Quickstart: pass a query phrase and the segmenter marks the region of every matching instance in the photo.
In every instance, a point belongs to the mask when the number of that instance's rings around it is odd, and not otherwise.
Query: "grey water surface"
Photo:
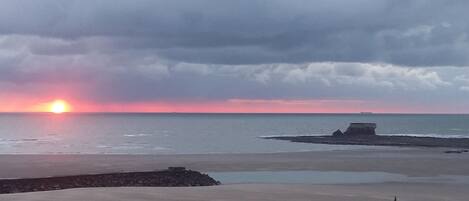
[[[389,135],[408,135],[454,137],[469,137],[469,115],[412,115],[390,114],[191,114],[113,113],[100,113],[84,114],[74,113],[57,115],[45,113],[29,114],[5,114],[0,114],[0,154],[10,153],[25,154],[60,154],[64,153],[99,154],[186,154],[213,153],[260,153],[331,150],[356,149],[366,149],[370,147],[362,146],[329,145],[294,143],[275,140],[261,139],[260,136],[292,135],[328,135],[337,129],[345,129],[350,122],[374,122],[378,124],[377,133]]]

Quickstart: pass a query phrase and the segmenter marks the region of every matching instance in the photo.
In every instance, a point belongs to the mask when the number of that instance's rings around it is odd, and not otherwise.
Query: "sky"
[[[469,0],[442,1],[434,0],[188,0],[98,0],[94,1],[72,0],[2,0],[0,4],[0,112],[22,112],[47,111],[47,104],[57,99],[64,100],[70,104],[71,111],[80,112],[288,112],[322,113],[363,112],[406,113],[469,113],[469,5]]]

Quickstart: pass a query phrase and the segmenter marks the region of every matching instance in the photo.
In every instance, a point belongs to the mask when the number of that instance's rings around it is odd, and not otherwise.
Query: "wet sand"
[[[192,155],[0,155],[0,177],[5,178],[57,176],[64,175],[134,171],[162,170],[170,166],[185,166],[191,169],[205,172],[277,170],[353,171],[372,171],[394,173],[423,177],[442,175],[462,175],[469,176],[469,153],[453,154],[444,153],[447,149],[428,148],[430,149],[407,149],[343,151],[258,154],[214,154]],[[111,188],[79,189],[7,195],[0,195],[0,200],[136,200],[325,200],[392,200],[395,194],[405,200],[467,200],[469,196],[467,189],[467,184],[447,183],[380,183],[373,184],[322,185],[294,184],[232,184],[213,187],[165,188]]]
[[[206,172],[231,171],[286,170],[347,171],[373,171],[395,173],[413,176],[460,175],[469,175],[469,153],[449,154],[443,152],[452,149],[428,148],[426,149],[392,149],[388,150],[378,149],[346,151],[305,152],[285,153],[253,154],[210,154],[188,155],[0,155],[0,178],[24,178],[100,173],[135,171],[143,171],[162,170],[172,166],[184,166],[190,169]]]
[[[392,201],[397,194],[400,201],[467,201],[468,197],[467,186],[459,185],[415,184],[392,184],[354,185],[300,185],[292,184],[288,185],[280,184],[241,184],[204,187],[124,187],[116,188],[72,189],[56,191],[1,195],[0,200],[17,201],[84,201],[170,201],[241,201],[327,201]]]

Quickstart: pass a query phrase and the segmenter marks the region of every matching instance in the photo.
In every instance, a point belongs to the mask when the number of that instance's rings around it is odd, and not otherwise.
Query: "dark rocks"
[[[187,186],[204,186],[219,185],[220,183],[209,176],[196,171],[187,170],[183,167],[173,167],[167,170],[147,172],[138,172],[116,173],[88,175],[67,176],[43,178],[21,179],[6,179],[0,180],[0,194],[25,192],[42,191],[65,189],[71,188],[94,187],[103,187],[142,186],[167,187],[172,186],[176,187]]]
[[[285,136],[269,137],[265,137],[265,139],[269,139],[286,140],[294,142],[308,143],[325,144],[352,145],[360,145],[383,146],[390,146],[413,147],[436,147],[459,148],[464,150],[469,149],[469,138],[444,138],[428,137],[406,136],[393,136],[371,135],[348,135],[344,134],[344,135],[340,137],[328,135],[329,136]],[[453,153],[453,151],[449,151],[448,153]]]
[[[331,134],[335,137],[340,137],[344,135],[344,133],[339,129],[337,130]]]
[[[168,170],[171,171],[175,171],[179,172],[182,171],[186,171],[186,168],[184,167],[168,167]]]
[[[452,150],[444,152],[446,153],[460,153],[469,152],[469,142],[469,138],[446,138],[428,137],[408,136],[376,135],[375,131],[376,127],[376,123],[351,123],[346,132],[343,133],[339,130],[335,131],[331,136],[287,136],[263,137],[266,139],[286,140],[294,142],[308,143],[327,144],[350,145],[361,145],[384,146],[426,147],[438,147],[461,148],[464,150]]]
[[[445,153],[457,153],[457,154],[469,152],[469,150],[449,150],[444,152]]]
[[[347,129],[344,133],[346,135],[355,135],[353,136],[360,135],[376,135],[375,131],[376,127],[376,124],[374,123],[350,123],[349,127]]]

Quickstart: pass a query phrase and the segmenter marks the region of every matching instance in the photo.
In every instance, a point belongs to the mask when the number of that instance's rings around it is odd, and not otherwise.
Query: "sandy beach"
[[[370,171],[402,174],[411,177],[431,177],[441,175],[452,175],[469,176],[469,154],[450,154],[444,153],[445,149],[393,149],[387,150],[370,148],[372,150],[349,151],[309,152],[256,154],[212,154],[190,155],[0,155],[0,177],[7,178],[41,177],[80,174],[135,171],[143,171],[164,169],[170,166],[184,166],[188,168],[204,172],[247,171],[267,171],[300,170],[365,172]],[[219,186],[209,187],[161,188],[116,188],[72,189],[56,191],[0,195],[0,200],[73,200],[133,200],[327,200],[392,200],[396,194],[401,200],[466,200],[469,195],[466,191],[468,183],[410,182],[386,182],[388,183],[323,185],[301,184],[228,184]]]
[[[255,154],[212,154],[166,155],[0,155],[0,161],[2,165],[0,169],[0,178],[14,178],[60,176],[65,175],[133,171],[148,171],[165,169],[170,166],[184,166],[188,168],[204,172],[247,171],[307,170],[328,171],[373,171],[395,173],[412,176],[461,175],[469,175],[469,154],[465,153],[459,154],[448,154],[443,152],[452,149],[439,148],[417,149],[374,149],[371,146],[370,150],[354,150],[314,152],[277,153]]]
[[[134,188],[136,187],[81,189],[72,189],[56,191],[1,195],[0,200],[17,201],[61,201],[65,200],[76,201],[127,201],[131,200],[142,201],[219,201],[235,201],[239,200],[254,201],[285,201],[287,200],[298,201],[391,201],[394,199],[394,195],[398,195],[400,201],[440,201],[444,200],[453,201],[467,201],[467,186],[459,185],[415,184],[392,184],[354,185],[298,185],[292,184],[288,185],[280,184],[242,184],[226,185],[207,187],[176,187],[170,188],[158,187],[152,188],[144,187]]]

